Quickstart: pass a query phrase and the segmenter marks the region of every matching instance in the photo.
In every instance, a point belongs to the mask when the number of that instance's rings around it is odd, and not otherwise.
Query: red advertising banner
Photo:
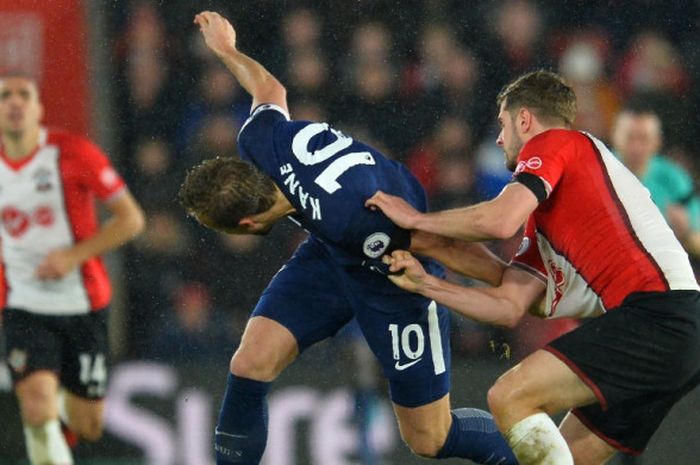
[[[37,79],[45,109],[44,123],[49,126],[61,127],[85,135],[89,130],[88,117],[90,108],[87,66],[87,36],[83,4],[78,0],[0,0],[0,72],[16,71],[29,74]]]

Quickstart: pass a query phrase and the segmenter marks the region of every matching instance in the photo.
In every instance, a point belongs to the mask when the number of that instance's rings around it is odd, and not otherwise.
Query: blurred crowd
[[[217,155],[236,156],[236,136],[250,109],[250,99],[205,47],[191,21],[202,5],[228,16],[238,31],[238,47],[264,64],[287,86],[292,118],[328,122],[407,164],[425,186],[434,210],[464,205],[495,196],[510,178],[496,144],[495,97],[503,85],[521,73],[543,67],[561,72],[575,88],[580,106],[576,126],[608,142],[616,113],[630,101],[643,99],[660,115],[664,131],[664,153],[695,174],[700,120],[693,115],[700,104],[700,37],[696,33],[700,18],[700,5],[693,1],[568,1],[353,0],[208,2],[136,0],[109,13],[114,65],[118,78],[117,99],[119,152],[115,155],[133,191],[148,213],[148,230],[126,253],[130,356],[226,361],[262,289],[305,234],[292,225],[280,225],[267,238],[226,236],[207,231],[185,215],[175,196],[188,166]],[[454,351],[465,356],[506,355],[510,346],[526,353],[569,324],[543,324],[528,320],[522,330],[511,335],[455,318]],[[517,247],[517,242],[493,245],[505,257]]]

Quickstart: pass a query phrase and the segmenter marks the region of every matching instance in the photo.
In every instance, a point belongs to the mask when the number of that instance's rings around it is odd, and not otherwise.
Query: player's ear
[[[240,220],[239,221],[238,225],[244,228],[250,228],[256,224],[256,222],[250,217],[245,217]]]
[[[532,116],[533,118],[532,112],[528,109],[523,107],[519,111],[517,120],[520,131],[523,133],[527,132],[531,128],[532,124]]]

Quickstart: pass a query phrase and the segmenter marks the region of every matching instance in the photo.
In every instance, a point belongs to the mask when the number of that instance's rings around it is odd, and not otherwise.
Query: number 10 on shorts
[[[392,339],[392,347],[393,359],[396,361],[394,367],[398,371],[402,371],[420,362],[422,359],[425,349],[425,334],[422,326],[416,323],[407,325],[402,329],[396,324],[389,324],[388,329]],[[428,323],[429,343],[431,355],[434,367],[434,373],[438,375],[446,371],[443,353],[440,329],[438,320],[436,303],[433,300],[428,307]],[[410,361],[401,364],[402,355]]]

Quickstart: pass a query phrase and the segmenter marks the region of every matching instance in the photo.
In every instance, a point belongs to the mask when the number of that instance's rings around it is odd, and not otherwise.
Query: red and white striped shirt
[[[111,288],[104,264],[100,257],[90,259],[61,279],[42,281],[36,278],[37,268],[48,253],[54,250],[69,247],[94,235],[99,227],[94,200],[109,201],[125,192],[125,184],[102,151],[87,139],[66,133],[42,128],[39,145],[30,156],[18,161],[9,160],[0,146],[0,236],[2,240],[3,283],[0,301],[2,307],[18,308],[40,314],[61,315],[79,314],[99,310],[108,305],[111,297]]]
[[[639,181],[599,140],[583,132],[553,128],[529,140],[520,152],[515,175],[522,172],[536,175],[544,182],[548,195],[529,217],[521,247],[511,263],[531,272],[546,283],[546,316],[583,318],[597,316],[620,305],[627,296],[635,292],[699,289],[686,253],[651,198],[649,192]]]

